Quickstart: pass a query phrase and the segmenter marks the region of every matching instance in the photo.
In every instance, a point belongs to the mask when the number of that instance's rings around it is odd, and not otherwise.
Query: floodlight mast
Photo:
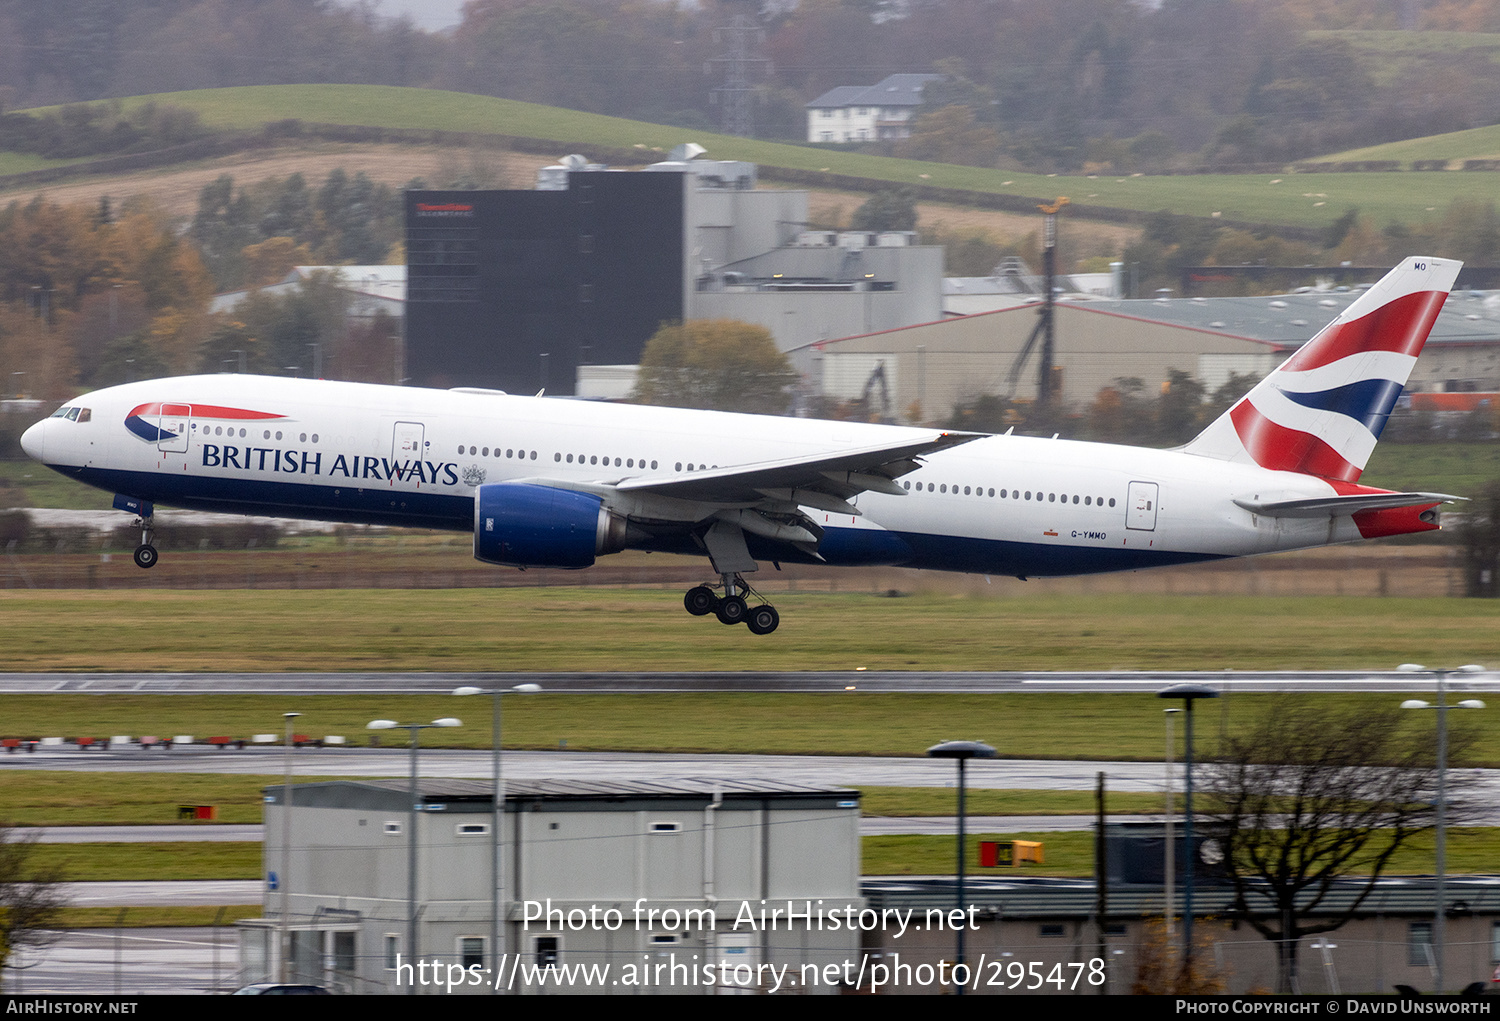
[[[493,697],[492,734],[492,778],[491,861],[491,927],[489,955],[494,974],[498,975],[505,947],[505,935],[502,920],[509,903],[503,895],[503,844],[501,831],[504,818],[505,788],[501,768],[502,726],[501,696],[511,693],[528,694],[542,691],[540,684],[527,682],[504,688],[486,689],[474,686],[460,686],[451,693],[460,697],[487,694]],[[491,982],[490,987],[491,995],[498,995],[503,991],[498,982]]]
[[[926,752],[931,757],[956,759],[958,768],[958,804],[956,901],[959,914],[964,915],[967,911],[965,892],[965,787],[966,781],[965,768],[967,760],[973,758],[995,758],[998,754],[993,747],[978,741],[947,741],[931,747]],[[965,922],[960,922],[956,929],[955,993],[960,996],[965,995],[966,983],[957,981],[956,967],[965,965]]]
[[[1468,664],[1454,668],[1430,668],[1414,663],[1403,663],[1396,668],[1402,672],[1431,674],[1436,679],[1436,705],[1415,699],[1402,701],[1401,707],[1408,709],[1433,709],[1437,711],[1437,775],[1435,900],[1432,938],[1433,942],[1435,993],[1441,994],[1444,987],[1445,945],[1446,811],[1447,729],[1447,712],[1453,708],[1483,709],[1486,705],[1478,699],[1463,700],[1454,706],[1447,705],[1445,681],[1449,675],[1482,673],[1486,668],[1477,664]]]
[[[1205,685],[1193,684],[1178,684],[1158,692],[1158,697],[1184,701],[1185,737],[1184,762],[1185,766],[1184,873],[1184,909],[1182,959],[1182,974],[1190,979],[1193,957],[1193,905],[1196,853],[1194,838],[1192,765],[1193,761],[1193,703],[1198,698],[1219,698],[1219,691]]]
[[[452,717],[443,717],[426,724],[403,724],[393,720],[379,719],[370,722],[365,729],[374,730],[407,729],[410,735],[410,779],[408,825],[408,953],[412,960],[414,980],[407,988],[408,996],[417,993],[415,977],[418,961],[417,938],[417,814],[419,810],[418,769],[419,730],[435,727],[448,728],[461,726],[463,721]]]

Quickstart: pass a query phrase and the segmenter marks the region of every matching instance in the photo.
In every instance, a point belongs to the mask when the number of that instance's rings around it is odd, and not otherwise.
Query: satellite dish
[[[688,143],[677,144],[670,152],[668,158],[672,162],[687,162],[707,152],[705,148],[695,143]]]

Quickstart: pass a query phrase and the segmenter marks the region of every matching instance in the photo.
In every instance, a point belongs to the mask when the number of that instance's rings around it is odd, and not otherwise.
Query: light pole
[[[414,980],[407,988],[408,995],[416,993],[415,975],[418,970],[417,936],[417,815],[420,810],[418,784],[419,730],[436,727],[455,727],[463,725],[458,718],[444,717],[425,724],[403,724],[390,720],[375,720],[366,725],[368,730],[408,729],[410,736],[410,800],[408,828],[408,953],[412,960]]]
[[[1185,716],[1185,736],[1184,745],[1185,782],[1184,839],[1185,844],[1183,946],[1182,957],[1182,973],[1191,980],[1193,952],[1193,905],[1196,853],[1194,841],[1193,792],[1192,766],[1193,762],[1193,704],[1196,699],[1220,697],[1218,691],[1205,685],[1178,684],[1158,692],[1159,698],[1180,699],[1184,702]]]
[[[971,758],[994,758],[998,755],[994,748],[981,742],[969,741],[947,741],[931,747],[926,751],[929,757],[956,759],[958,768],[957,884],[956,893],[956,905],[961,917],[966,913],[965,880],[965,809],[966,761]],[[957,927],[955,978],[957,967],[965,964],[965,932],[968,920],[961,920]],[[955,981],[955,991],[957,995],[964,995],[967,983]]]
[[[293,745],[292,722],[302,714],[294,712],[284,713],[284,781],[282,801],[283,820],[282,825],[281,872],[279,879],[281,929],[279,971],[280,983],[289,983],[290,934],[289,923],[290,901],[289,877],[290,839],[293,800],[292,787],[292,749]]]
[[[1449,675],[1481,673],[1485,668],[1474,663],[1454,668],[1434,669],[1412,663],[1398,665],[1398,671],[1414,673],[1429,673],[1436,679],[1436,705],[1418,699],[1404,700],[1400,707],[1406,709],[1433,709],[1437,711],[1437,781],[1436,844],[1436,881],[1433,936],[1435,972],[1435,993],[1441,994],[1444,988],[1446,828],[1447,713],[1451,708],[1484,709],[1485,703],[1477,699],[1463,700],[1452,706],[1446,703],[1445,681]]]
[[[1174,716],[1183,710],[1173,707],[1164,710],[1166,762],[1165,767],[1165,807],[1164,826],[1165,830],[1164,873],[1164,922],[1166,944],[1170,947],[1175,927],[1174,910],[1175,884],[1175,865],[1176,851],[1174,843],[1173,813],[1175,809],[1174,798],[1174,780],[1172,770],[1173,760]]]
[[[493,697],[492,737],[492,774],[493,780],[491,838],[491,914],[490,961],[494,974],[498,976],[504,948],[504,934],[502,922],[502,908],[507,907],[502,896],[503,882],[503,844],[501,830],[504,817],[505,794],[501,766],[502,728],[502,697],[508,693],[533,693],[541,691],[541,685],[533,683],[523,683],[506,688],[485,689],[463,685],[452,692],[456,697],[489,694]],[[491,995],[498,995],[500,991],[499,983],[491,981]]]

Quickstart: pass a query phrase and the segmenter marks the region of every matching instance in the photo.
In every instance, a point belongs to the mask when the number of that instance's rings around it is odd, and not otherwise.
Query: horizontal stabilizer
[[[1364,511],[1390,509],[1462,501],[1466,498],[1444,494],[1386,492],[1276,501],[1234,500],[1235,504],[1253,513],[1274,517],[1293,518],[1314,518],[1348,516]]]

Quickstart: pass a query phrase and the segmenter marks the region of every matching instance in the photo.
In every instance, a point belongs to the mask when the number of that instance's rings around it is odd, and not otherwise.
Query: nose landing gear
[[[694,616],[705,616],[712,613],[725,625],[744,623],[753,634],[764,635],[775,631],[779,624],[779,614],[769,603],[750,607],[742,593],[758,596],[737,573],[721,575],[725,595],[721,596],[710,586],[700,585],[685,593],[684,604],[687,611]]]
[[[157,549],[152,543],[154,537],[153,516],[148,514],[137,519],[135,524],[141,528],[141,543],[134,549],[133,556],[135,564],[142,569],[148,569],[154,566],[158,562],[159,556]]]

